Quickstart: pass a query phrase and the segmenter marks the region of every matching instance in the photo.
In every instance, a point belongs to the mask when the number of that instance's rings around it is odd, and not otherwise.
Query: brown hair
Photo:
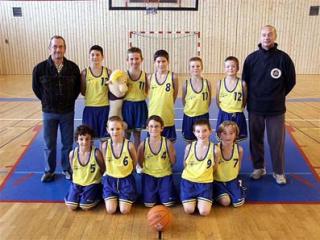
[[[234,56],[228,56],[224,61],[224,62],[231,61],[235,62],[236,65],[238,70],[239,70],[239,60]]]
[[[151,120],[153,120],[160,123],[161,127],[165,126],[164,125],[164,122],[162,118],[160,116],[156,115],[153,115],[149,117],[146,122],[146,125],[148,125]]]
[[[91,136],[91,139],[93,139],[95,135],[93,129],[90,127],[86,125],[80,125],[76,128],[74,136],[75,140],[76,141],[77,141],[79,136],[83,136],[87,134]]]
[[[209,129],[210,130],[211,130],[211,126],[209,120],[207,119],[200,119],[196,121],[193,125],[193,131],[195,131],[195,127],[197,126],[204,125],[208,127]]]
[[[132,47],[127,50],[127,54],[133,53],[137,53],[140,54],[141,59],[143,59],[142,52],[140,48],[136,47]]]
[[[197,61],[201,63],[201,67],[203,70],[203,62],[201,58],[199,57],[191,57],[189,60],[189,65],[190,63],[190,62]]]

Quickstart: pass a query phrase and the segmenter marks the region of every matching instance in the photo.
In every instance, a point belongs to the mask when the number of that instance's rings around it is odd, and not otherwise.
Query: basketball
[[[171,211],[166,207],[162,205],[158,205],[153,207],[148,211],[147,218],[149,224],[154,230],[159,231],[166,231],[172,222],[173,217]]]

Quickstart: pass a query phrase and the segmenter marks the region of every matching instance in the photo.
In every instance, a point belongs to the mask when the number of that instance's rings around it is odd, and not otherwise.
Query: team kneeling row
[[[75,210],[79,207],[85,210],[95,207],[103,197],[106,207],[106,211],[111,214],[116,213],[118,206],[121,213],[126,214],[130,212],[132,205],[137,199],[138,194],[135,180],[133,173],[136,167],[141,169],[143,203],[147,207],[151,207],[157,204],[168,206],[174,205],[179,199],[176,193],[173,180],[172,167],[177,160],[173,143],[161,135],[164,125],[162,118],[156,115],[151,115],[147,121],[148,138],[141,142],[136,152],[135,145],[124,137],[124,123],[119,116],[110,117],[107,123],[107,130],[110,137],[102,143],[100,149],[96,148],[93,144],[93,130],[85,125],[78,126],[75,133],[75,139],[77,146],[69,154],[70,165],[72,169],[72,181],[68,192],[65,198],[65,202],[69,209]],[[224,121],[219,127],[217,133],[220,141],[217,145],[210,141],[210,136],[212,132],[208,119],[200,119],[193,124],[193,132],[197,139],[186,146],[184,157],[184,168],[181,176],[180,189],[180,197],[185,213],[192,214],[197,209],[202,216],[210,213],[213,201],[225,206],[233,205],[235,207],[241,206],[245,202],[243,187],[238,177],[244,149],[235,142],[240,132],[237,124],[231,121]]]

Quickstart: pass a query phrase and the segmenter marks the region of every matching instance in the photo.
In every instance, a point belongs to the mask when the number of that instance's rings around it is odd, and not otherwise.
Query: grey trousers
[[[272,163],[273,172],[277,174],[284,174],[285,164],[284,150],[285,142],[285,114],[274,116],[270,116],[258,115],[249,111],[249,120],[250,150],[254,169],[265,168],[264,147],[264,133],[266,128],[267,137],[269,146]]]

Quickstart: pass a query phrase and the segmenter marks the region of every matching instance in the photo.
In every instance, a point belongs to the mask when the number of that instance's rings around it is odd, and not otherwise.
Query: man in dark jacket
[[[74,115],[75,101],[80,92],[80,71],[78,66],[71,61],[67,60],[64,56],[66,48],[65,40],[60,36],[53,36],[50,40],[49,49],[50,55],[48,59],[35,66],[32,77],[32,87],[35,94],[41,101],[43,114],[44,142],[45,171],[41,179],[42,182],[49,182],[54,180],[56,165],[56,155],[57,135],[58,127],[60,130],[62,146],[61,153],[61,163],[66,179],[71,179],[69,159],[69,153],[72,149],[74,124]]]
[[[290,57],[284,52],[278,49],[275,42],[277,35],[274,26],[266,25],[261,30],[259,49],[249,55],[244,62],[242,77],[247,84],[248,90],[248,102],[247,109],[249,113],[250,149],[254,170],[251,175],[251,178],[256,180],[261,178],[266,173],[264,155],[264,132],[266,128],[272,163],[273,171],[273,176],[278,184],[286,184],[284,148],[285,144],[285,100],[287,95],[293,88],[296,82],[295,67]]]

